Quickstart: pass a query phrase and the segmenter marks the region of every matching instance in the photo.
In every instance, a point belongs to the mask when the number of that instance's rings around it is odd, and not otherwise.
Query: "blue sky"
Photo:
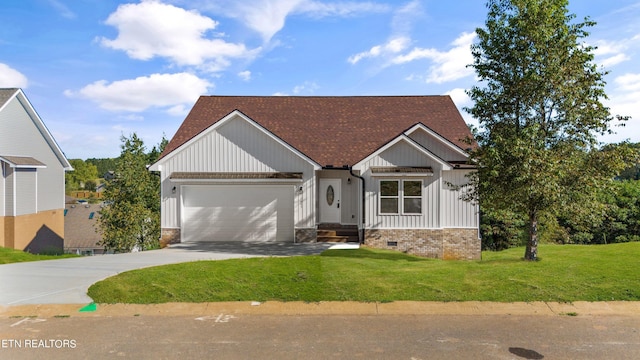
[[[450,94],[460,108],[471,105],[464,91],[476,83],[473,70],[464,66],[472,62],[469,46],[475,39],[475,29],[484,25],[486,10],[482,0],[347,1],[331,0],[160,0],[146,1],[83,0],[3,0],[0,16],[0,87],[21,87],[69,158],[114,157],[120,154],[120,136],[137,133],[149,148],[159,142],[164,133],[170,139],[199,95],[431,95]],[[587,41],[597,47],[596,62],[610,72],[606,77],[609,99],[606,103],[614,114],[632,115],[633,119],[615,135],[602,137],[601,142],[640,141],[640,0],[591,1],[573,0],[568,7],[581,21],[586,15],[598,22]],[[468,122],[475,122],[463,112]]]

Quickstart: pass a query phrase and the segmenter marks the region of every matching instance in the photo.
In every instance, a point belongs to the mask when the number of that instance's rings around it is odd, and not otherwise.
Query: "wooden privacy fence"
[[[70,191],[69,196],[79,199],[87,199],[92,198],[101,199],[103,196],[101,192],[83,191]]]

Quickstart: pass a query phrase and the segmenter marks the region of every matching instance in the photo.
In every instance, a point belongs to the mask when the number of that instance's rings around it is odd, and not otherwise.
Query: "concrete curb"
[[[497,303],[493,302],[427,302],[401,301],[386,303],[340,302],[322,302],[316,303],[294,302],[279,302],[272,301],[263,303],[255,302],[178,303],[152,304],[148,305],[132,304],[98,304],[95,311],[79,312],[86,304],[67,304],[21,305],[0,307],[0,318],[38,317],[42,318],[65,317],[114,317],[143,316],[210,316],[242,314],[247,315],[290,315],[294,316],[315,315],[479,315],[559,316],[640,316],[640,302],[576,302],[570,303],[536,302]]]

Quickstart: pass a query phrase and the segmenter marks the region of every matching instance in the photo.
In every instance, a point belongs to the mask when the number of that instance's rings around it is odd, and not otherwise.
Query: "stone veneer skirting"
[[[295,229],[295,242],[298,243],[303,243],[316,242],[317,240],[317,229],[313,228],[297,228],[299,229]]]
[[[161,235],[160,244],[161,248],[163,248],[167,246],[167,245],[179,243],[181,242],[181,229],[177,228],[162,228],[161,231]]]
[[[479,260],[481,257],[481,241],[478,236],[478,229],[469,229],[453,228],[451,229],[365,229],[365,245],[376,248],[395,250],[419,256],[449,260]]]

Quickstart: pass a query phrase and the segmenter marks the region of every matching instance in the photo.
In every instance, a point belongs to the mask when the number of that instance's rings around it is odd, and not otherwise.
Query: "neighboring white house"
[[[70,164],[39,116],[21,89],[0,89],[0,246],[37,253],[44,252],[62,252],[64,235],[65,179],[65,170],[73,170]]]
[[[466,175],[475,168],[467,164],[471,133],[449,96],[274,97],[230,96],[201,96],[158,160],[149,170],[161,172],[162,242],[234,241],[255,242],[316,242],[320,229],[352,227],[358,229],[361,242],[372,247],[392,249],[429,257],[449,259],[480,259],[479,217],[477,205],[460,199],[460,186],[467,183]]]

